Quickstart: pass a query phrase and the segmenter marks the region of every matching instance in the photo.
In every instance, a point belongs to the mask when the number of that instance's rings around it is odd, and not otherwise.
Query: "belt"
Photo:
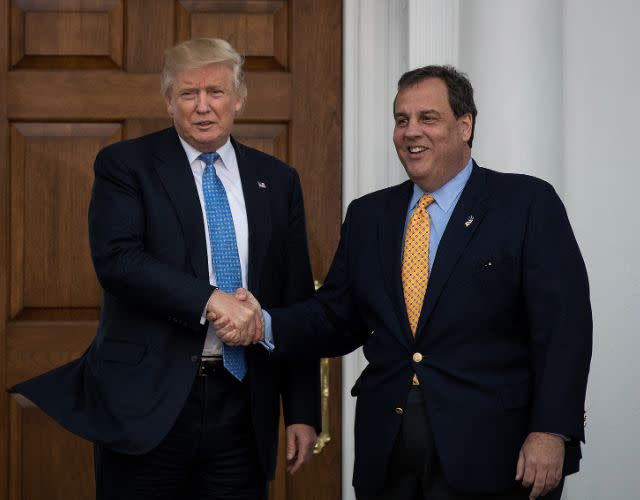
[[[199,376],[205,377],[224,370],[223,360],[223,356],[204,356],[200,358],[197,373],[198,377]]]

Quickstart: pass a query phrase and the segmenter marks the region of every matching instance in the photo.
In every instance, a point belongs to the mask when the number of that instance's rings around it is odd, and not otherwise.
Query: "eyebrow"
[[[418,113],[421,115],[433,115],[440,116],[441,114],[440,112],[434,109],[425,109],[427,110],[422,110]]]
[[[421,116],[426,115],[430,115],[441,116],[441,113],[435,109],[431,109],[420,110],[417,114]],[[408,113],[403,112],[399,111],[399,112],[394,113],[394,117],[404,117],[408,116]]]

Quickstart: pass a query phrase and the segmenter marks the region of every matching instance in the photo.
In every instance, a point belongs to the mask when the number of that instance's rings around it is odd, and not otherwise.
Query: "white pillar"
[[[344,48],[343,55],[344,76],[343,99],[343,214],[352,200],[372,191],[401,182],[404,178],[404,172],[395,154],[391,138],[393,125],[392,106],[397,78],[406,65],[406,37],[407,0],[345,0],[343,31]],[[342,500],[355,500],[352,484],[354,453],[353,431],[355,411],[355,400],[350,395],[350,388],[366,365],[363,353],[359,350],[343,358],[342,369],[343,384],[342,447]]]
[[[460,69],[468,74],[474,87],[478,113],[476,133],[472,155],[481,165],[498,170],[531,174],[546,179],[560,189],[563,152],[562,101],[562,2],[557,0],[462,0],[460,7]]]
[[[409,28],[408,35],[406,39],[408,57],[408,64],[404,71],[423,66],[433,64],[450,64],[455,66],[458,61],[459,39],[459,0],[409,0],[408,22]]]

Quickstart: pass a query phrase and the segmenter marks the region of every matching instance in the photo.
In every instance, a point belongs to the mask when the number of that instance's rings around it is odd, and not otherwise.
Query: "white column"
[[[468,74],[474,87],[478,114],[473,156],[482,165],[497,170],[532,174],[550,181],[559,189],[561,180],[563,131],[562,122],[562,2],[557,0],[462,0],[460,7],[460,69]]]
[[[406,70],[432,64],[450,64],[455,66],[458,62],[459,40],[459,16],[460,0],[409,0],[408,22],[409,26],[408,36],[406,40],[409,57]]]
[[[397,77],[406,65],[406,55],[404,35],[406,28],[407,0],[344,0],[344,50],[343,54],[344,76],[343,99],[343,214],[352,200],[367,193],[402,181],[404,172],[396,156],[392,143],[392,105]],[[355,500],[352,482],[354,455],[353,431],[355,411],[355,399],[350,396],[350,389],[366,364],[363,353],[359,350],[343,358],[342,369],[343,384],[342,447],[342,500]]]

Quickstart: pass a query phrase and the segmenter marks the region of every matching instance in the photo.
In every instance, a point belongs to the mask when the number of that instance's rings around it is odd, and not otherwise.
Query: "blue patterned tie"
[[[242,287],[241,269],[233,220],[224,186],[215,171],[214,163],[219,157],[218,153],[201,153],[200,158],[205,164],[202,182],[213,265],[215,272],[217,285],[222,291],[232,293],[238,288]],[[240,346],[229,346],[223,343],[223,359],[224,367],[236,378],[241,381],[247,372],[244,347]]]

